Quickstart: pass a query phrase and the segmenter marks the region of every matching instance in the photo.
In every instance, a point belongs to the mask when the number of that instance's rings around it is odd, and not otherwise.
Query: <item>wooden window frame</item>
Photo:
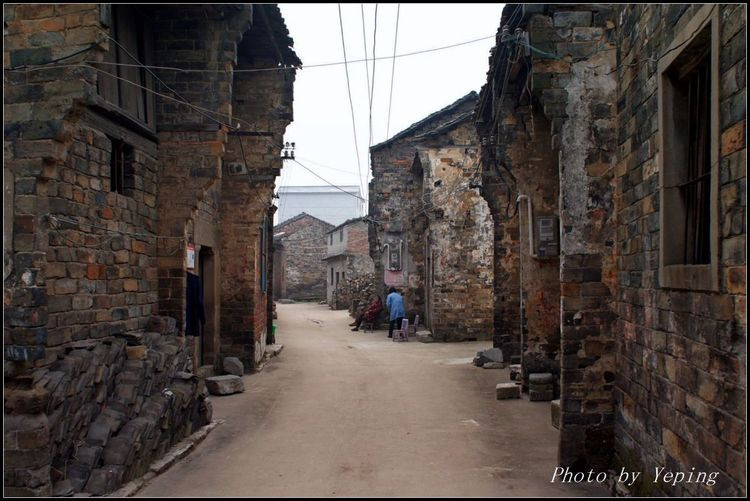
[[[719,161],[720,157],[719,116],[719,44],[720,40],[719,21],[719,9],[713,4],[703,6],[674,38],[672,43],[658,63],[657,73],[658,91],[658,157],[660,189],[660,210],[659,283],[661,288],[714,291],[719,291]],[[710,60],[710,128],[709,132],[710,152],[710,217],[709,221],[710,259],[709,264],[684,264],[678,256],[684,253],[684,239],[676,233],[683,232],[685,212],[677,201],[679,196],[679,177],[685,163],[674,161],[674,144],[677,140],[674,125],[670,124],[672,113],[671,91],[673,87],[668,73],[675,61],[705,29],[710,30],[709,54]]]
[[[154,133],[156,125],[155,114],[154,77],[143,68],[103,64],[99,67],[104,71],[98,72],[96,106],[107,112],[120,117],[135,129],[143,128],[147,133]],[[139,60],[133,60],[116,42],[109,41],[109,50],[105,53],[104,62],[115,63],[137,64],[138,61],[145,65],[153,64],[153,35],[150,20],[140,13],[135,5],[113,5],[109,17],[109,26],[110,36],[123,46],[131,46],[129,52]],[[142,87],[129,84],[121,79],[135,82]],[[128,26],[127,33],[120,32],[123,26]],[[111,73],[120,78],[118,78],[106,74]]]
[[[125,141],[110,137],[111,144],[110,163],[110,191],[128,197],[132,197],[134,189],[134,179],[135,175],[134,168],[134,147]]]

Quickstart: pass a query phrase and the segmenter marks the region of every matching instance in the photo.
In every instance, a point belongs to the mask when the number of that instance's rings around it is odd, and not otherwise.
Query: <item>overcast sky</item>
[[[303,69],[298,71],[294,87],[294,122],[287,128],[286,141],[295,141],[297,159],[334,185],[365,185],[369,179],[369,115],[368,84],[365,62],[348,65],[361,167],[361,184],[357,164],[344,65],[304,69],[305,65],[344,61],[337,4],[279,4],[294,43],[294,48],[303,63]],[[479,91],[486,78],[489,52],[495,40],[491,38],[458,47],[396,59],[389,133],[387,127],[392,59],[375,61],[372,113],[372,144],[376,144],[472,91]],[[401,4],[396,53],[400,54],[449,45],[483,37],[493,37],[498,28],[503,4]],[[347,60],[365,59],[361,4],[341,4]],[[375,48],[377,57],[393,55],[397,4],[379,4],[377,8],[377,33]],[[276,186],[321,185],[325,183],[294,163],[287,160]],[[368,57],[372,57],[375,4],[363,4]],[[367,67],[372,80],[373,70],[371,61]]]

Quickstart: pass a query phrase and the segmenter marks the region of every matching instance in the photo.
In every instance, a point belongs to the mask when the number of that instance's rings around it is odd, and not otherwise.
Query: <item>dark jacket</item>
[[[197,336],[201,335],[201,325],[205,323],[205,315],[203,299],[203,289],[200,277],[187,271],[186,302],[186,326],[185,331],[186,335]]]

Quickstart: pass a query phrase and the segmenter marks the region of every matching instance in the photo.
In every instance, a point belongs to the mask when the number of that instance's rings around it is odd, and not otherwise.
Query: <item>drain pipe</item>
[[[523,256],[521,251],[519,254],[519,282],[520,296],[519,300],[520,310],[520,344],[519,348],[521,360],[521,364],[523,365],[524,324],[524,311],[525,307],[523,284]],[[529,197],[520,193],[517,197],[516,204],[518,204],[525,199],[527,203],[529,253],[531,257],[538,258],[538,256],[534,251],[533,215],[532,203]],[[520,209],[519,212],[519,228],[520,226]],[[520,230],[519,237],[520,239]]]

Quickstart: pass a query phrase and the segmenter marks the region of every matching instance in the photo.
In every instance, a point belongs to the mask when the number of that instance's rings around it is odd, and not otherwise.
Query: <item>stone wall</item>
[[[417,158],[417,149],[424,147],[452,146],[453,138],[448,137],[449,132],[458,125],[457,120],[466,118],[470,114],[476,99],[476,93],[470,93],[454,103],[416,123],[383,143],[371,147],[371,166],[373,178],[370,184],[370,203],[368,215],[371,220],[369,240],[371,256],[375,265],[375,292],[385,297],[388,287],[393,286],[400,290],[404,298],[407,317],[412,318],[418,314],[425,319],[425,283],[426,269],[424,236],[430,223],[425,211],[424,172]],[[402,245],[401,270],[387,270],[386,243],[391,248]],[[434,132],[435,136],[427,137]]]
[[[427,326],[436,340],[447,341],[480,340],[491,339],[493,335],[493,258],[494,254],[492,245],[493,223],[488,206],[472,185],[479,180],[476,132],[471,123],[467,122],[450,132],[450,143],[460,145],[455,147],[432,147],[422,150],[419,155],[423,176],[423,189],[430,208],[427,212],[429,223],[424,239],[427,245],[425,289],[427,297],[426,314],[421,317],[421,323]]]
[[[295,76],[293,72],[246,72],[234,74],[232,110],[240,124],[240,129],[230,133],[226,146],[223,175],[221,182],[222,250],[222,270],[221,274],[222,306],[221,318],[222,350],[226,355],[238,357],[249,371],[258,366],[265,352],[266,341],[271,325],[268,297],[273,287],[271,270],[273,266],[271,223],[273,219],[272,199],[275,179],[282,167],[281,152],[284,131],[292,119],[292,88]],[[261,36],[250,31],[240,45],[241,54],[238,59],[238,70],[272,66],[273,60],[254,53],[252,48]],[[263,237],[264,225],[268,226]]]
[[[483,148],[482,193],[490,205],[496,231],[494,248],[495,260],[495,295],[497,320],[494,343],[509,357],[520,356],[522,351],[527,361],[556,367],[555,372],[559,373],[560,318],[559,258],[556,252],[546,255],[538,255],[539,237],[535,219],[541,216],[559,216],[559,180],[558,151],[552,147],[550,122],[539,103],[537,94],[526,92],[531,80],[538,76],[520,64],[515,79],[508,78],[504,91],[497,89],[498,111],[493,121],[482,125],[480,131],[488,147]],[[529,213],[529,203],[519,195],[529,198],[532,214]],[[531,233],[529,229],[530,216],[532,227]]]
[[[615,237],[612,178],[616,149],[614,133],[615,127],[616,82],[611,72],[615,65],[613,13],[605,7],[578,6],[574,9],[556,5],[548,14],[532,17],[530,38],[534,44],[542,42],[532,33],[541,32],[553,57],[541,57],[533,63],[532,72],[547,73],[549,79],[534,86],[534,91],[541,91],[541,101],[545,114],[552,124],[552,146],[559,148],[560,182],[560,225],[561,369],[561,444],[559,453],[561,464],[585,467],[603,468],[610,464],[613,441],[614,413],[612,395],[615,368],[614,345],[614,314],[611,303],[615,277],[613,251]]]
[[[191,373],[197,363],[184,333],[186,242],[214,250],[215,273],[220,262],[218,225],[222,158],[227,140],[226,128],[190,106],[165,98],[157,99],[152,124],[136,120],[97,95],[102,73],[91,67],[47,67],[28,73],[23,65],[43,64],[60,57],[98,62],[116,49],[104,34],[112,21],[102,4],[92,5],[4,5],[6,32],[4,55],[6,67],[4,168],[6,194],[5,207],[14,217],[4,219],[4,298],[5,452],[5,492],[14,495],[70,494],[82,491],[100,495],[139,475],[170,446],[212,418],[202,381]],[[155,64],[211,69],[234,67],[238,43],[249,28],[253,9],[245,5],[227,14],[223,8],[139,6],[147,18],[146,33],[153,35]],[[231,72],[191,74],[164,71],[157,76],[191,102],[228,114],[231,109]],[[119,194],[109,186],[113,139],[129,144],[126,183]],[[274,84],[288,115],[279,120],[289,123],[292,70]],[[213,335],[218,336],[218,307],[213,310]],[[209,283],[215,301],[220,302],[216,283]],[[257,172],[272,178],[278,171]]]
[[[321,300],[326,298],[327,267],[323,259],[326,255],[327,238],[326,233],[333,229],[333,225],[303,213],[274,227],[274,234],[285,233],[277,239],[284,245],[284,257],[285,267],[283,288],[286,292],[286,298],[298,300]]]
[[[618,45],[621,64],[616,71],[620,90],[617,101],[619,161],[616,167],[618,226],[617,335],[616,440],[618,462],[653,473],[654,466],[665,466],[671,470],[720,472],[713,487],[701,483],[655,484],[647,477],[639,487],[640,492],[684,496],[734,496],[746,493],[746,222],[746,95],[746,10],[740,5],[641,5],[622,8],[619,17]],[[659,284],[659,215],[660,207],[659,157],[664,155],[658,144],[658,64],[646,62],[646,58],[657,58],[667,50],[681,30],[695,31],[687,24],[718,15],[719,148],[718,199],[719,289],[713,293],[669,288]]]
[[[482,136],[483,192],[495,216],[518,192],[539,190],[533,205],[554,209],[554,189],[543,180],[556,155],[559,168],[560,259],[559,263],[561,407],[559,464],[581,470],[621,465],[630,470],[649,472],[633,489],[638,494],[701,495],[741,495],[746,491],[745,416],[745,331],[745,102],[744,9],[732,6],[671,5],[665,6],[522,5],[505,8],[478,111],[477,126]],[[660,170],[670,152],[660,150],[658,61],[686,44],[680,42],[710,15],[714,16],[715,83],[716,171],[711,177],[715,196],[715,261],[704,269],[717,269],[717,286],[712,290],[698,279],[682,277],[683,285],[675,285],[675,271],[660,267],[660,239],[664,242]],[[655,466],[674,471],[718,472],[716,483],[652,483]],[[513,238],[497,238],[507,218],[496,220],[496,267],[518,251]],[[505,65],[507,47],[519,46],[524,65]],[[496,299],[496,314],[516,306],[518,298],[503,295]],[[527,178],[512,169],[524,155],[530,159]],[[529,270],[537,280],[552,282],[541,269]],[[533,49],[526,50],[521,42],[526,32]],[[530,300],[524,308],[531,331]]]

